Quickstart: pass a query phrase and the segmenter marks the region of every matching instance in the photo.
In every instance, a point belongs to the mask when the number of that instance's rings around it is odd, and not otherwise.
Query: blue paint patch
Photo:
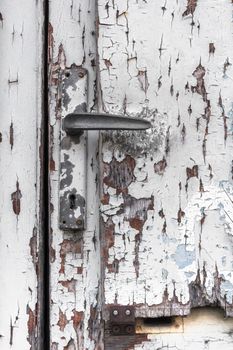
[[[194,274],[197,275],[193,272],[185,272],[185,276],[188,278],[186,279],[190,279]]]
[[[228,112],[227,115],[230,120],[231,120],[231,124],[229,129],[232,133],[233,131],[233,101],[231,104],[231,108]]]
[[[221,294],[225,296],[226,295],[227,302],[230,302],[231,304],[233,297],[233,286],[231,282],[229,281],[225,281],[221,282]]]
[[[177,247],[175,254],[174,254],[171,256],[173,260],[174,260],[176,264],[180,269],[184,269],[187,266],[191,265],[196,258],[195,250],[192,251],[186,250],[186,248],[185,244],[182,244]]]

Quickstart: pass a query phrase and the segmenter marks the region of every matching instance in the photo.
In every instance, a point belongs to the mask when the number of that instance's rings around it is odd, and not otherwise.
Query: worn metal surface
[[[86,226],[86,189],[87,185],[86,180],[86,160],[87,156],[86,141],[86,135],[67,135],[64,124],[65,124],[66,116],[73,112],[80,113],[85,112],[87,107],[87,90],[88,72],[83,68],[72,65],[71,68],[61,72],[61,83],[62,87],[61,98],[61,113],[62,119],[61,123],[60,160],[60,228],[64,230],[84,230]]]
[[[110,324],[110,329],[111,335],[131,335],[135,333],[135,312],[134,307],[130,306],[120,306],[116,305],[109,308]]]
[[[232,350],[232,328],[233,322],[232,318],[224,319],[224,313],[217,309],[205,308],[203,309],[193,309],[190,315],[186,317],[177,317],[178,321],[177,328],[173,326],[161,330],[160,334],[158,334],[156,329],[153,333],[150,329],[148,334],[136,334],[133,336],[106,337],[105,342],[105,350],[170,350],[193,350],[197,349],[204,350],[216,350],[220,348],[226,350]]]
[[[40,203],[41,165],[42,161],[40,157],[41,139],[42,56],[42,35],[43,15],[42,2],[32,1],[8,1],[2,0],[0,8],[0,54],[1,58],[0,93],[0,176],[1,195],[0,208],[0,349],[10,350],[36,350],[40,349],[41,334],[39,329],[41,304],[39,295],[41,291],[40,287],[42,283],[39,279],[41,275],[39,246],[40,242]]]
[[[63,74],[72,67],[78,69],[88,69],[88,92],[87,111],[94,111],[96,106],[96,39],[95,16],[95,1],[74,1],[52,0],[50,4],[49,51],[49,91],[50,113],[50,157],[51,221],[50,244],[51,306],[50,310],[51,350],[102,349],[102,342],[100,328],[100,308],[99,297],[100,275],[100,262],[98,222],[98,199],[99,201],[97,172],[98,142],[98,134],[92,131],[88,133],[86,162],[87,166],[86,180],[88,185],[86,203],[88,203],[86,217],[86,228],[83,232],[77,233],[59,230],[59,164],[61,119],[62,115],[61,104],[62,100],[61,89]],[[71,177],[73,173],[73,166],[79,166],[82,172],[84,164],[80,161],[76,162],[73,157],[71,167]],[[77,106],[84,101],[77,98]],[[71,87],[68,93],[73,93]]]
[[[140,118],[131,118],[127,116],[114,115],[102,113],[103,114],[97,113],[80,113],[78,114],[70,114],[65,117],[63,125],[66,132],[71,135],[78,135],[82,134],[83,130],[141,130],[145,130],[151,127],[151,123],[147,121]]]
[[[133,135],[129,133],[113,135],[113,143],[109,137],[103,138],[102,157],[102,214],[103,226],[102,240],[104,305],[135,305],[136,317],[156,317],[188,314],[194,306],[219,305],[228,316],[233,316],[233,298],[232,219],[233,215],[232,158],[233,143],[232,136],[232,75],[233,71],[232,0],[212,1],[142,1],[117,1],[98,0],[99,32],[98,46],[101,94],[100,107],[107,113],[124,113],[143,116],[149,119],[160,133],[153,136],[148,132]],[[150,344],[135,348],[151,349]]]

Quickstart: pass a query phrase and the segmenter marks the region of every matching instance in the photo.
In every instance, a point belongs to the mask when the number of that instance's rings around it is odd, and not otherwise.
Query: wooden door
[[[232,4],[231,0],[213,1],[181,1],[123,0],[73,1],[51,0],[49,11],[49,73],[48,77],[49,91],[50,156],[49,161],[50,183],[50,346],[51,350],[98,349],[215,349],[220,346],[227,350],[231,349],[232,309],[232,141]],[[71,141],[63,153],[64,139],[61,122],[67,112],[74,112],[79,104],[85,104],[88,111],[131,115],[151,120],[152,128],[146,132],[110,132],[106,133],[88,132],[82,141]],[[77,188],[85,196],[86,229],[78,232],[59,229],[60,217],[59,201],[61,166],[71,149],[75,151],[66,160],[71,161],[69,169],[63,173],[66,179],[81,178]],[[113,335],[111,313],[129,307],[135,315],[136,333]],[[82,93],[78,95],[82,78],[87,82]],[[86,180],[87,192],[82,185]]]

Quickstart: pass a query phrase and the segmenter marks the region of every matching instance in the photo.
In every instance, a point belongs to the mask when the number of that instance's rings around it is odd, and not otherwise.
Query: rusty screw
[[[127,325],[125,328],[126,335],[127,334],[134,334],[134,326],[132,325]]]
[[[120,329],[121,330],[119,325],[113,325],[112,329],[112,333],[116,335],[120,333]]]
[[[116,316],[119,314],[118,310],[114,309],[116,310],[113,310],[113,315]]]
[[[78,226],[82,226],[83,222],[81,219],[78,219],[76,222]]]
[[[85,72],[79,72],[78,74],[79,78],[83,78],[85,74],[83,73]]]
[[[128,309],[127,310],[126,308],[125,313],[128,317],[131,313],[132,312]]]

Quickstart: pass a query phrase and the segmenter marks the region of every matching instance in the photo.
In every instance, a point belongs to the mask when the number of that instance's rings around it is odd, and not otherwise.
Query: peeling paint
[[[22,196],[21,191],[19,187],[19,183],[17,179],[16,186],[16,191],[11,194],[12,207],[14,212],[17,216],[20,214],[21,206],[21,200]]]

